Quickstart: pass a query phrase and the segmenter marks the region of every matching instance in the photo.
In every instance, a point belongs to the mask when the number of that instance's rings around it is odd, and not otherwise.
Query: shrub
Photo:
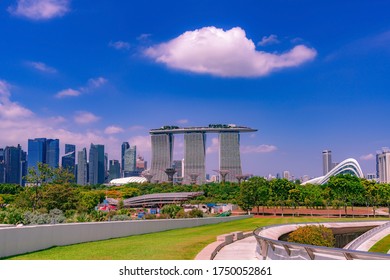
[[[114,215],[111,219],[111,221],[121,221],[130,220],[131,218],[129,216],[125,215],[121,214],[123,215]]]
[[[189,216],[189,214],[188,213],[183,210],[185,209],[180,209],[182,210],[179,210],[176,214],[175,218],[179,219],[184,218],[188,218]]]
[[[203,211],[202,211],[199,209],[192,209],[192,210],[188,212],[188,216],[191,218],[202,218],[204,215]]]
[[[28,211],[24,213],[23,218],[23,223],[26,224],[50,224],[63,223],[66,219],[61,210],[57,209],[52,209],[49,213],[49,214],[45,213],[33,212]]]
[[[155,219],[158,217],[154,214],[147,214],[143,217],[146,219]]]
[[[289,242],[301,243],[304,244],[320,246],[333,247],[335,243],[335,239],[332,230],[321,225],[318,226],[314,225],[309,225],[300,227],[296,230],[290,233],[288,239]]]
[[[175,218],[177,213],[182,209],[180,206],[173,204],[167,204],[161,209],[161,213],[163,214],[167,214],[169,218]]]

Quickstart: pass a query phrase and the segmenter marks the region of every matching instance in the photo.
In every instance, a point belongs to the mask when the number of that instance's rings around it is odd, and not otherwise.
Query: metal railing
[[[385,228],[390,228],[390,222],[386,222],[388,223],[383,224],[372,229],[364,233],[347,245],[345,248],[351,250],[355,250],[370,238],[372,237],[383,230],[387,229]]]
[[[285,226],[298,225],[296,224],[287,224],[285,225],[276,225],[264,227],[256,229],[253,233],[257,241],[258,245],[257,251],[262,259],[289,260],[367,260],[390,260],[390,254],[385,254],[359,251],[348,249],[344,249],[327,247],[302,244],[278,240],[272,239],[265,236],[267,230],[272,228]],[[324,225],[333,223],[319,223]],[[314,223],[306,223],[310,225]],[[354,224],[349,222],[348,222],[350,224]]]

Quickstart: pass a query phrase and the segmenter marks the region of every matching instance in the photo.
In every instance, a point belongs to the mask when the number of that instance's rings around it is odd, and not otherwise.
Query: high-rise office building
[[[330,150],[325,150],[322,152],[323,162],[323,175],[325,175],[330,171],[333,169],[332,158],[332,154]]]
[[[34,168],[37,170],[39,161],[40,162],[45,164],[46,158],[46,138],[37,138],[33,139],[28,139],[28,168]]]
[[[19,144],[18,146],[21,151],[21,177],[20,184],[24,187],[26,182],[25,177],[28,173],[28,165],[27,156],[27,152],[23,151],[20,146]]]
[[[283,171],[283,179],[291,180],[290,179],[290,172],[288,171]]]
[[[378,179],[380,183],[390,183],[390,151],[386,149],[383,149],[381,153],[377,154],[377,169]]]
[[[120,178],[120,164],[118,160],[110,160],[109,163],[109,174],[108,181],[110,181],[114,179]]]
[[[88,183],[88,168],[87,155],[87,151],[84,147],[82,151],[78,151],[77,162],[77,184],[80,185],[87,185]]]
[[[5,171],[4,154],[4,149],[2,148],[0,148],[0,183],[5,183]]]
[[[184,155],[186,160],[184,162],[184,170],[183,183],[188,185],[191,181],[191,174],[197,174],[196,184],[201,184],[205,183],[205,159],[206,151],[205,147],[206,137],[204,132],[190,132],[184,134]]]
[[[123,175],[124,177],[137,176],[138,174],[137,170],[136,169],[136,146],[130,147],[129,145],[129,148],[125,150],[124,155],[124,160]]]
[[[122,177],[124,173],[125,159],[125,154],[126,150],[130,148],[130,146],[128,142],[123,142],[121,146],[121,169]]]
[[[164,171],[168,168],[172,167],[172,159],[174,142],[174,138],[172,134],[168,133],[164,134],[151,134],[152,153],[152,157],[151,172],[154,175],[153,180],[155,181],[162,182],[167,180],[167,176]]]
[[[49,166],[53,168],[58,168],[59,166],[59,139],[46,139],[46,148],[45,163]]]
[[[5,179],[5,183],[18,184],[22,185],[22,178],[24,170],[23,171],[22,160],[22,150],[20,145],[16,146],[18,147],[11,147],[7,146],[4,151]]]
[[[73,174],[74,174],[75,170],[76,151],[76,146],[71,144],[65,144],[65,153],[63,157],[62,158],[61,164],[62,168],[66,169]]]
[[[36,138],[34,139],[28,139],[28,167],[37,169],[38,163],[40,162],[48,165],[53,168],[59,168],[59,141],[60,140],[56,139]]]
[[[236,175],[241,175],[242,173],[239,146],[240,148],[240,134],[237,132],[219,132],[219,170],[225,170],[229,171],[226,177],[226,181],[237,182]]]
[[[103,184],[105,180],[104,158],[104,145],[96,144],[96,145],[91,143],[90,149],[89,152],[89,184],[92,185],[99,184]]]

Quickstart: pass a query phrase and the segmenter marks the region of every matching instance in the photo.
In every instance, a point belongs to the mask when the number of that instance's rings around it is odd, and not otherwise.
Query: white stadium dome
[[[114,179],[109,182],[110,185],[122,185],[130,183],[142,183],[147,182],[147,179],[143,177],[138,176],[135,176],[131,177],[127,177]]]

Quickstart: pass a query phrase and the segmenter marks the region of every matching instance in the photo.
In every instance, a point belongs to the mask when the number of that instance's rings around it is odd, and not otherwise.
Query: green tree
[[[93,211],[98,204],[102,201],[102,197],[100,192],[94,191],[88,191],[86,192],[80,192],[78,195],[77,207],[78,211],[82,213],[85,212],[89,213],[89,212]]]
[[[249,215],[251,211],[258,203],[258,188],[256,182],[255,184],[255,179],[251,178],[251,179],[242,183],[240,187],[240,191],[238,200],[238,204],[243,210],[248,212]]]
[[[362,199],[358,197],[360,197],[363,192],[363,187],[360,178],[349,174],[339,174],[339,175],[331,177],[327,185],[332,191],[334,198],[342,202],[344,208],[345,216],[347,216],[347,208],[349,202],[352,205],[357,201]]]
[[[25,179],[29,186],[33,188],[35,192],[33,199],[32,207],[32,211],[36,210],[41,198],[41,194],[40,191],[41,187],[53,178],[53,170],[49,165],[39,162],[37,166],[37,168],[30,168],[28,169],[28,173],[25,177]]]
[[[46,208],[49,211],[53,209],[59,209],[64,212],[67,210],[75,209],[76,207],[77,198],[75,189],[68,184],[56,184],[52,183],[44,186],[41,191],[42,193],[42,206]]]
[[[283,217],[283,212],[286,202],[289,198],[289,191],[295,188],[295,187],[294,183],[289,181],[286,179],[274,179],[270,181],[271,192],[271,196],[270,196],[274,203],[276,205],[280,206],[282,211],[282,215]]]
[[[379,189],[381,199],[384,205],[386,205],[388,209],[388,215],[390,218],[390,184],[381,184],[380,187],[380,191]]]

